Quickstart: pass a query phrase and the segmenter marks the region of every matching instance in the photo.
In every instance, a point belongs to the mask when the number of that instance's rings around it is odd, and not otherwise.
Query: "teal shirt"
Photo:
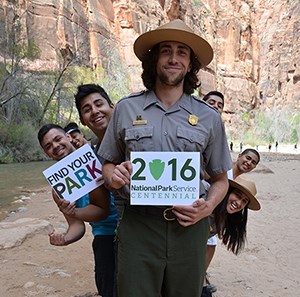
[[[92,228],[92,232],[93,236],[100,235],[115,235],[115,231],[117,226],[118,218],[117,208],[116,207],[114,203],[114,197],[111,192],[110,195],[110,210],[109,214],[107,218],[96,222],[92,222],[88,223],[90,224]],[[82,197],[76,201],[76,207],[78,208],[82,208],[90,204],[89,198],[89,194],[87,194]]]

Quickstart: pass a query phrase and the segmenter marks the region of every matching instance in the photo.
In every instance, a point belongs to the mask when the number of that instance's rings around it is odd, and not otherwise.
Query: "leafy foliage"
[[[240,116],[236,115],[235,120],[239,127],[238,131],[231,131],[230,127],[227,127],[228,133],[227,132],[228,138],[247,143],[253,146],[260,144],[266,144],[278,141],[281,143],[296,143],[299,141],[300,129],[300,112],[296,113],[288,109],[276,110],[278,109],[272,109],[268,111],[256,111],[251,114],[249,113],[245,113]]]
[[[36,135],[36,131],[30,122],[26,122],[21,125],[13,124],[5,122],[0,120],[0,163],[23,162],[33,160],[41,159],[41,153],[37,139]]]

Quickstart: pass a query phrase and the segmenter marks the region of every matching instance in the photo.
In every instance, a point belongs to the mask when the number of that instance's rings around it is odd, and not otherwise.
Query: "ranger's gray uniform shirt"
[[[145,91],[125,97],[117,103],[113,114],[100,147],[98,153],[104,159],[117,165],[125,161],[130,160],[130,151],[170,151],[201,152],[200,177],[203,180],[204,168],[210,176],[225,172],[232,167],[232,163],[223,123],[219,114],[205,103],[190,95],[184,94],[170,109],[166,109],[160,102],[153,91]],[[189,119],[192,114],[199,121],[194,125],[190,123]],[[204,197],[205,191],[203,185],[200,182],[200,197]],[[129,190],[126,195],[129,199]]]

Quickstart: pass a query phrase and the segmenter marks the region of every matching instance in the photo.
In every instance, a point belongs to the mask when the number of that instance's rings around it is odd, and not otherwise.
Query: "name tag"
[[[147,125],[147,120],[136,120],[135,121],[134,120],[132,124],[134,125],[132,126],[141,125]]]

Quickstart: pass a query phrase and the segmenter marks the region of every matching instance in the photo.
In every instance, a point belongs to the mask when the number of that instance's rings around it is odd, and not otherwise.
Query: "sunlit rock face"
[[[108,71],[122,72],[129,79],[130,91],[136,91],[142,88],[140,61],[134,55],[132,47],[134,40],[142,33],[154,28],[172,19],[181,18],[198,33],[210,42],[214,50],[214,58],[211,64],[199,73],[202,83],[199,93],[200,97],[209,91],[217,89],[225,93],[225,121],[231,121],[231,117],[238,112],[249,112],[256,109],[267,110],[274,107],[279,109],[288,106],[300,110],[300,56],[299,52],[300,36],[300,1],[266,0],[185,0],[181,1],[171,0],[150,1],[138,0],[87,0],[75,1],[53,0],[19,0],[13,7],[10,1],[4,1],[0,11],[0,19],[6,22],[19,24],[21,28],[20,37],[25,40],[34,40],[41,50],[41,58],[27,64],[31,70],[55,68],[63,60],[75,58],[82,63],[94,67],[101,66]],[[2,21],[0,31],[4,31]]]

